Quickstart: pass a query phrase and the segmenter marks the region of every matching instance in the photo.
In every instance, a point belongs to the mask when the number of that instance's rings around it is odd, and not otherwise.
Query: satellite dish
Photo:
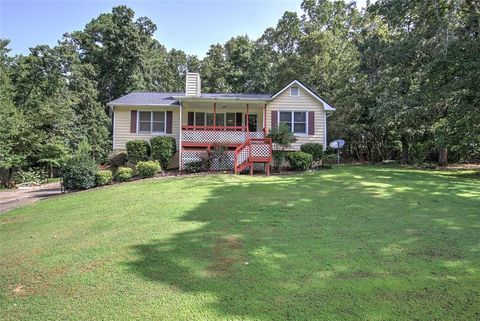
[[[345,141],[342,139],[338,139],[340,140],[335,140],[331,142],[330,142],[329,146],[334,149],[338,149],[342,148],[345,144]]]
[[[340,155],[339,150],[345,145],[345,141],[342,139],[337,139],[339,140],[335,140],[331,142],[330,142],[329,146],[334,149],[337,149],[337,164],[340,164]]]

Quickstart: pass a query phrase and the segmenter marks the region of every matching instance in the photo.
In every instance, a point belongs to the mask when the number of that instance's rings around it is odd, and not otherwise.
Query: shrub
[[[67,160],[65,164],[62,169],[62,174],[63,182],[65,190],[72,191],[82,190],[90,188],[95,186],[95,176],[97,172],[97,166],[94,160],[84,155],[79,154]]]
[[[313,161],[313,157],[309,154],[301,151],[296,151],[298,152],[292,152],[287,154],[287,158],[289,162],[292,169],[297,170],[301,170],[305,171],[311,167]]]
[[[153,159],[160,162],[162,168],[166,169],[169,161],[174,155],[176,151],[176,142],[175,138],[167,136],[158,136],[150,139],[151,151],[151,155]]]
[[[14,179],[16,183],[25,184],[38,185],[46,181],[44,177],[46,176],[41,172],[42,171],[31,169],[31,168],[27,171],[23,171],[21,170],[16,174]]]
[[[322,158],[322,165],[325,166],[329,167],[336,163],[337,161],[337,155],[333,154],[324,154]]]
[[[127,167],[119,167],[115,173],[114,176],[114,180],[118,182],[123,182],[127,181],[131,179],[133,174],[133,170],[131,168]]]
[[[210,158],[206,157],[202,159],[201,160],[187,163],[184,167],[184,171],[188,173],[196,173],[208,171],[210,167]]]
[[[273,144],[275,145],[274,148],[280,147],[281,152],[275,153],[273,155],[274,164],[274,168],[279,172],[283,166],[284,160],[285,158],[283,152],[286,148],[290,147],[292,143],[293,143],[297,140],[292,132],[289,127],[282,123],[279,127],[271,129],[268,135],[269,138],[271,138]]]
[[[137,171],[142,178],[151,177],[152,177],[157,173],[161,171],[161,167],[158,161],[141,161],[137,163],[136,168]]]
[[[108,164],[112,166],[119,167],[124,166],[127,162],[128,159],[127,154],[125,151],[114,151],[108,155]]]
[[[103,186],[111,183],[113,178],[113,174],[112,173],[110,170],[99,170],[96,174],[96,178],[95,176],[97,186]]]
[[[150,150],[150,147],[148,142],[143,140],[134,140],[126,143],[127,153],[128,160],[132,163],[135,164],[140,161],[144,161],[148,159],[149,154]]]
[[[319,161],[322,159],[323,153],[323,145],[318,143],[308,143],[301,145],[300,149],[301,151],[309,154],[312,155],[314,161]]]

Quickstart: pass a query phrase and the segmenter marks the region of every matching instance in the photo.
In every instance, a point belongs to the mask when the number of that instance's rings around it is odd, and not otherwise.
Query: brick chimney
[[[201,82],[199,73],[197,73],[187,72],[186,79],[185,95],[188,96],[200,96],[201,94]]]

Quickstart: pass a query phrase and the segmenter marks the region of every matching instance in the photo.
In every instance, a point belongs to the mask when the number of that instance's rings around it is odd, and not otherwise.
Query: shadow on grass
[[[393,317],[400,314],[409,319],[439,316],[453,304],[458,304],[459,316],[465,316],[465,300],[470,294],[461,282],[462,278],[478,277],[478,226],[472,225],[480,216],[477,211],[480,201],[469,194],[463,198],[457,194],[472,193],[467,183],[449,186],[448,181],[426,173],[405,173],[400,170],[368,168],[351,172],[347,170],[264,179],[232,179],[227,176],[213,176],[205,187],[210,189],[209,196],[193,209],[180,217],[180,222],[202,222],[201,228],[177,234],[167,240],[155,240],[132,247],[138,259],[127,263],[131,271],[151,281],[169,285],[184,292],[213,295],[214,300],[204,304],[223,318],[250,318],[261,320],[352,320]],[[456,285],[449,282],[452,277],[457,281]]]

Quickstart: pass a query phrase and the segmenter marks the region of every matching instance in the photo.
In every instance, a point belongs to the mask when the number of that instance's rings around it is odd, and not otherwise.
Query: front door
[[[249,114],[248,117],[248,121],[249,131],[252,132],[256,132],[257,130],[257,115],[255,114]]]

